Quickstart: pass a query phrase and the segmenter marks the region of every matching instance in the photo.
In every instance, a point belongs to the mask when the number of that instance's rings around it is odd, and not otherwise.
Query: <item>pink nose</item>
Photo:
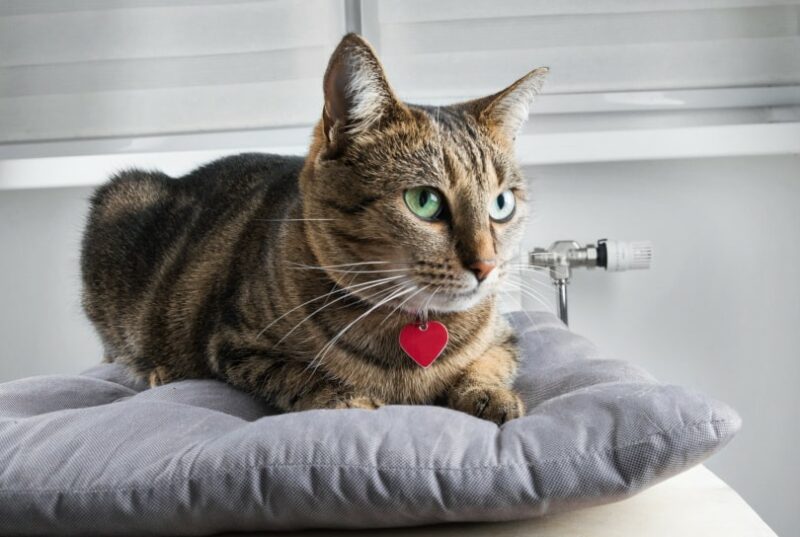
[[[474,273],[479,282],[482,282],[494,269],[497,263],[493,260],[479,260],[469,264],[468,268]]]

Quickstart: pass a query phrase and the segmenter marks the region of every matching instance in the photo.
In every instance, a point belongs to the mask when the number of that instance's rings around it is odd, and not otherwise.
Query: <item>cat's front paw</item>
[[[470,386],[466,387],[457,387],[451,390],[448,403],[451,408],[494,422],[500,425],[508,421],[524,415],[525,409],[524,404],[519,396],[511,390],[503,386]]]

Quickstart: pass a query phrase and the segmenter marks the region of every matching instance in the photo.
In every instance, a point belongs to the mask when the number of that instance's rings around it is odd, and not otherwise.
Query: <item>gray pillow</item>
[[[414,525],[451,521],[483,521],[519,519],[621,499],[702,461],[729,441],[741,423],[730,407],[691,390],[660,384],[640,369],[622,361],[602,360],[593,344],[567,330],[554,316],[544,313],[512,314],[525,356],[516,385],[529,406],[527,416],[500,426],[443,407],[391,406],[375,410],[318,410],[284,415],[222,383],[211,380],[185,381],[151,389],[129,379],[121,366],[105,364],[78,376],[47,376],[0,384],[0,534],[136,535],[140,534],[203,535],[219,532],[324,527],[358,528]]]

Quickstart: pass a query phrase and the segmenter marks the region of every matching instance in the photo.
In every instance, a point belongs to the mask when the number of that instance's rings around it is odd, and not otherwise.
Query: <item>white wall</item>
[[[800,156],[742,158],[570,165],[528,168],[536,215],[527,233],[535,245],[547,246],[555,239],[595,240],[600,238],[651,239],[656,247],[652,270],[612,274],[578,269],[570,286],[570,328],[591,338],[610,354],[639,363],[663,381],[693,386],[734,406],[743,417],[743,428],[736,440],[707,464],[745,497],[780,536],[798,535],[800,528],[797,445],[800,441],[800,282]]]
[[[0,191],[0,381],[32,375],[60,373],[76,373],[99,362],[102,355],[101,347],[81,309],[79,264],[80,240],[88,198],[92,190],[87,188]]]
[[[572,329],[592,338],[612,355],[636,361],[665,381],[694,386],[735,406],[745,420],[743,430],[731,445],[709,462],[709,466],[736,488],[780,535],[795,535],[800,524],[796,508],[800,503],[796,447],[800,441],[800,391],[800,296],[798,232],[800,228],[800,157],[785,156],[528,167],[535,215],[530,227],[531,245],[548,245],[552,240],[566,238],[588,241],[602,238],[653,239],[657,253],[652,270],[618,274],[578,271],[569,289]],[[80,310],[78,264],[80,234],[90,188],[0,191],[0,381],[35,374],[79,371],[100,361],[101,348]]]

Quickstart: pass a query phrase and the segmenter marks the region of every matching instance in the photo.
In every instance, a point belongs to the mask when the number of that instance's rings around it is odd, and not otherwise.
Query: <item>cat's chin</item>
[[[488,295],[487,293],[475,292],[468,296],[448,297],[443,297],[443,299],[438,301],[434,299],[429,307],[430,310],[446,313],[466,311],[474,307],[484,300]]]
[[[410,314],[414,314],[422,310],[433,312],[449,313],[462,312],[470,309],[476,306],[493,293],[492,291],[481,289],[476,289],[470,292],[455,294],[449,294],[439,293],[420,298],[404,305],[403,309]]]

